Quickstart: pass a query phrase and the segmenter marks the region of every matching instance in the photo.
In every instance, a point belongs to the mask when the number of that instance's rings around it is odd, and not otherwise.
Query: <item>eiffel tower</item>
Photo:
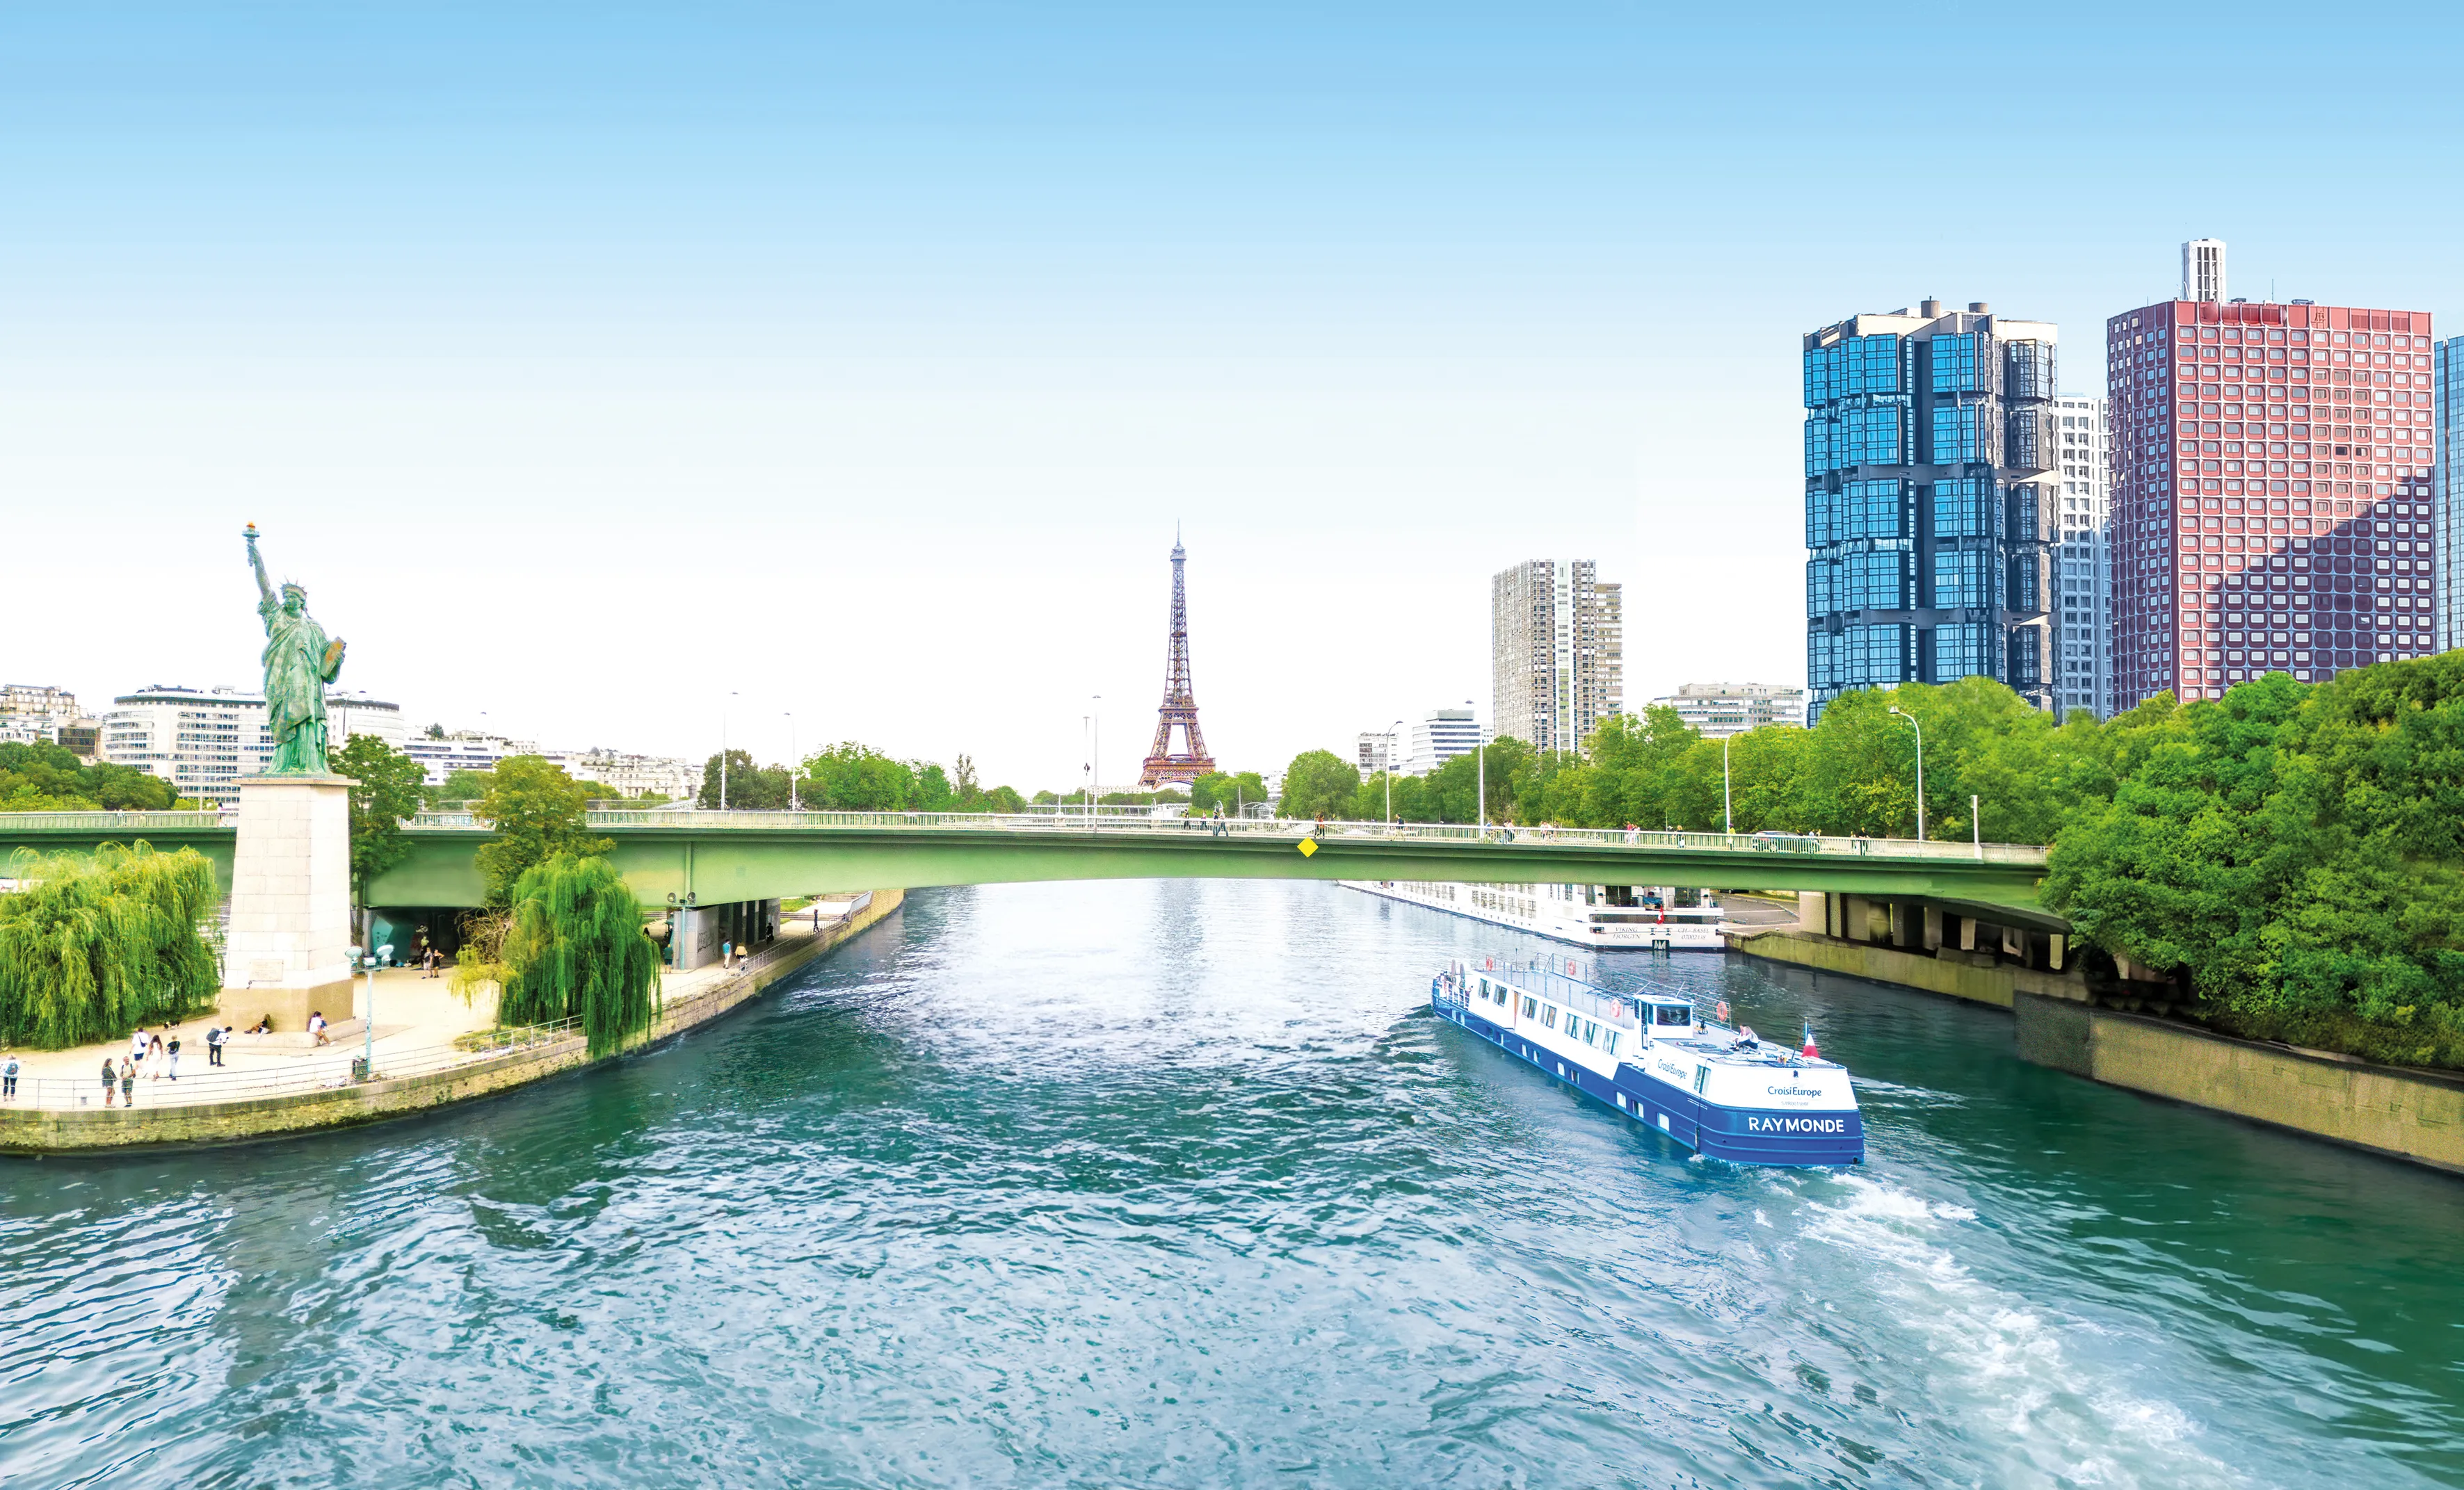
[[[1183,569],[1185,555],[1177,532],[1172,555],[1173,581],[1167,684],[1159,712],[1157,733],[1144,764],[1139,787],[1150,790],[1168,782],[1186,783],[1216,770],[1202,741],[1192,690]],[[1176,725],[1185,734],[1186,754],[1176,755],[1171,752],[1172,734]]]

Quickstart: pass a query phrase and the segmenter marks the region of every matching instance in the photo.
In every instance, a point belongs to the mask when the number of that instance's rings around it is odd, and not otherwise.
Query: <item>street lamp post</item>
[[[728,790],[728,723],[729,706],[722,702],[722,750],[720,756],[720,777],[719,810],[726,810]],[[727,696],[731,699],[738,695],[732,690]]]
[[[1729,756],[1730,736],[1724,734],[1722,738],[1724,785],[1724,834],[1733,836],[1732,794]]]
[[[1096,804],[1100,792],[1100,695],[1091,695],[1095,712],[1090,714],[1089,817],[1090,827],[1096,823]]]
[[[1916,812],[1917,839],[1921,842],[1925,839],[1922,728],[1915,716],[1894,706],[1888,710],[1888,713],[1907,720],[1916,731]]]
[[[1480,839],[1485,842],[1487,838],[1485,816],[1485,741],[1476,742],[1477,809],[1478,830]]]
[[[1981,837],[1981,809],[1978,796],[1971,795],[1971,820],[1974,853],[1975,859],[1981,863],[1983,859]]]
[[[791,796],[791,811],[801,811],[801,806],[797,780],[801,764],[797,751],[797,739],[792,712],[784,712],[789,725],[791,744],[789,773]]]
[[[1392,809],[1392,778],[1394,771],[1395,734],[1403,721],[1398,720],[1393,722],[1387,734],[1387,749],[1383,774],[1385,778],[1385,818],[1390,830],[1394,820]]]

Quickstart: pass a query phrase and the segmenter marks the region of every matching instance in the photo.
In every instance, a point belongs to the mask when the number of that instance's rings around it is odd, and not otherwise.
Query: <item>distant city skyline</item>
[[[1254,770],[1485,687],[1488,575],[1527,554],[1584,553],[1625,581],[1629,698],[1707,675],[1797,681],[1804,662],[1797,335],[1854,310],[1989,297],[2089,343],[2110,315],[2171,294],[2185,240],[2229,241],[2233,295],[2440,309],[2453,302],[2459,208],[2432,184],[2456,101],[2433,88],[2320,89],[2337,122],[2271,143],[2269,175],[2404,207],[2403,233],[2365,232],[2217,169],[2105,172],[2020,232],[2005,213],[1875,208],[1869,161],[1923,148],[1927,181],[2005,181],[2015,159],[2142,159],[2152,142],[2207,139],[2229,77],[2281,74],[2298,12],[1991,11],[1959,18],[1960,52],[1996,64],[1910,76],[1905,27],[1839,9],[1678,15],[1587,5],[1432,14],[1421,7],[1141,14],[1062,4],[1028,14],[473,11],[372,6],[319,13],[206,3],[0,13],[0,126],[11,188],[0,210],[0,471],[19,569],[10,673],[105,697],[154,682],[246,682],[259,645],[235,535],[253,519],[351,651],[342,681],[445,720],[698,757],[733,693],[756,753],[848,736],[1026,787],[1077,781],[1083,716],[1100,694],[1110,780],[1131,780],[1153,730],[1172,521],[1187,522],[1193,657],[1214,756]],[[2372,16],[2431,77],[2456,45],[2444,11],[2400,5]]]

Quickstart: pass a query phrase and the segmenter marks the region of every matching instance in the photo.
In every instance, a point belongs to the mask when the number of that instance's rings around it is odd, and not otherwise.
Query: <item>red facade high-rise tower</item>
[[[2114,661],[2118,707],[2128,709],[2164,690],[2185,699],[2220,697],[2229,686],[2281,669],[2299,682],[2323,681],[2344,668],[2432,651],[2431,477],[2434,454],[2431,317],[2428,312],[2183,298],[2123,313],[2107,323],[2114,488]]]
[[[1188,782],[1215,771],[1215,763],[1205,751],[1192,690],[1183,566],[1186,557],[1177,537],[1172,554],[1173,579],[1167,684],[1159,712],[1157,732],[1143,768],[1139,785],[1147,790],[1169,782]],[[1184,754],[1172,753],[1172,734],[1177,725],[1183,733],[1186,748]]]

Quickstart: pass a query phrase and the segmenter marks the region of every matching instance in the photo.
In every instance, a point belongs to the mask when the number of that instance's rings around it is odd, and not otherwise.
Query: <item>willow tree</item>
[[[201,930],[219,903],[218,886],[211,863],[191,849],[158,854],[142,841],[129,845],[104,844],[92,855],[41,855],[22,850],[11,859],[8,874],[24,887],[0,898],[0,1041],[57,1049],[121,1037],[139,1025],[175,1019],[210,1006],[220,990],[220,968]]]
[[[500,986],[499,1021],[507,1025],[529,1025],[578,1018],[594,1056],[607,1053],[649,1027],[659,1008],[660,958],[656,946],[645,935],[643,909],[611,864],[604,858],[558,854],[525,870],[515,885],[496,957],[487,972]]]

